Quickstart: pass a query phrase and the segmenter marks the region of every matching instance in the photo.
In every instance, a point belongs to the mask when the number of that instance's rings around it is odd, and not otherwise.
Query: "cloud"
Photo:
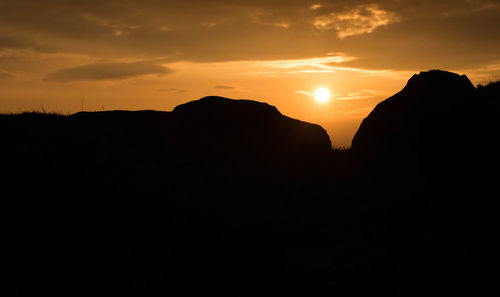
[[[158,91],[163,92],[168,92],[176,94],[178,94],[182,93],[187,92],[187,90],[174,88],[164,88],[162,89],[158,89]]]
[[[312,70],[328,70],[330,69],[329,65],[340,64],[358,59],[356,57],[348,56],[342,53],[330,53],[330,55],[325,57],[318,57],[302,59],[285,60],[265,61],[261,61],[262,66],[266,66],[272,68],[292,69],[301,68],[306,68],[305,71]]]
[[[2,34],[0,31],[0,50],[10,49],[13,50],[31,50],[35,52],[44,53],[52,53],[56,51],[52,46],[46,45],[42,45],[30,39],[23,36],[10,34]]]
[[[218,89],[223,89],[230,90],[235,89],[235,87],[226,85],[218,85],[213,88]]]
[[[27,48],[31,46],[33,44],[18,36],[0,35],[0,49],[10,49]]]
[[[261,75],[270,74],[308,74],[329,73],[350,72],[362,74],[363,76],[370,77],[393,77],[396,75],[405,78],[409,75],[413,75],[413,72],[403,71],[397,71],[389,69],[373,69],[369,68],[345,66],[345,63],[355,61],[359,58],[347,56],[343,56],[342,54],[330,54],[330,56],[291,60],[261,61],[250,62],[262,70],[251,74]]]
[[[333,29],[337,31],[337,36],[342,39],[349,36],[371,33],[378,27],[388,25],[388,24],[400,21],[400,17],[393,13],[380,9],[378,5],[360,5],[343,13],[331,13],[327,15],[316,17],[313,24],[317,29],[324,30],[329,30]]]
[[[343,39],[345,47],[342,51],[361,58],[344,64],[357,68],[403,70],[415,72],[431,69],[463,69],[479,67],[490,64],[498,59],[498,54],[500,47],[500,40],[496,31],[491,29],[500,27],[499,8],[490,10],[472,11],[468,14],[463,12],[459,15],[445,17],[435,13],[430,5],[428,15],[411,18],[406,17],[401,22],[389,26],[383,30],[376,30],[372,33]]]
[[[159,64],[151,62],[135,62],[131,63],[101,63],[91,64],[69,68],[62,69],[46,76],[46,80],[60,82],[87,81],[118,80],[152,74],[163,75],[171,73],[171,70]]]
[[[8,79],[13,78],[13,75],[8,72],[1,69],[0,70],[0,79]]]
[[[316,3],[318,4],[314,4],[310,6],[310,9],[315,10],[322,8],[323,6],[322,4]]]
[[[374,98],[377,94],[378,93],[374,90],[366,89],[365,90],[361,90],[356,92],[354,92],[339,96],[336,97],[336,99],[341,100],[356,100],[369,99]]]
[[[314,93],[310,91],[298,90],[296,90],[295,93],[302,94],[309,96],[314,96]]]
[[[480,67],[476,67],[467,69],[458,69],[453,72],[460,73],[467,73],[468,78],[477,85],[481,84],[486,86],[488,83],[500,81],[500,60],[497,60],[487,65],[481,65]]]
[[[364,0],[308,1],[298,0],[278,1],[260,0],[250,1],[214,0],[209,3],[205,0],[166,1],[148,0],[137,1],[131,0],[97,1],[28,0],[0,1],[0,48],[15,48],[56,49],[58,53],[83,55],[93,59],[128,60],[138,58],[152,60],[205,62],[279,60],[290,60],[324,56],[329,52],[343,52],[360,59],[349,63],[355,67],[372,68],[386,67],[411,70],[442,66],[435,61],[454,61],[449,66],[463,67],[467,64],[487,63],[498,57],[498,47],[500,43],[496,29],[500,24],[498,0],[424,0],[412,1],[390,0]]]

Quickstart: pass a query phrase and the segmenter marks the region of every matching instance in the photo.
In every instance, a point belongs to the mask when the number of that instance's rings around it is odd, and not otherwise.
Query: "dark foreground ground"
[[[379,105],[361,125],[350,150],[332,150],[329,138],[321,127],[282,116],[273,106],[257,102],[210,97],[179,106],[172,112],[115,112],[81,113],[69,116],[35,113],[0,116],[2,252],[0,265],[5,273],[1,280],[0,296],[35,296],[54,295],[77,296],[176,296],[207,295],[250,296],[478,296],[493,295],[498,289],[498,149],[499,89],[497,83],[475,89],[465,77],[445,72],[431,71],[414,76],[402,91]]]

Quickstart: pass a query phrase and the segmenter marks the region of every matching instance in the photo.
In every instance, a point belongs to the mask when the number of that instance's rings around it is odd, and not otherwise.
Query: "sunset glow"
[[[324,88],[320,88],[316,90],[314,96],[317,102],[321,103],[325,103],[329,101],[331,95],[328,89]]]
[[[177,105],[209,95],[264,101],[275,106],[286,115],[323,126],[339,146],[348,146],[361,121],[376,104],[399,91],[413,74],[430,69],[443,69],[467,74],[475,85],[500,79],[500,42],[495,29],[500,26],[500,5],[488,0],[468,1],[462,0],[441,4],[386,0],[376,1],[273,1],[237,2],[222,0],[211,6],[200,0],[189,0],[180,5],[175,1],[140,1],[120,0],[115,2],[7,1],[0,0],[0,112],[16,112],[40,110],[63,113],[114,109],[137,110],[144,109],[171,110]],[[319,97],[314,94],[321,85],[335,91],[335,101],[322,90]],[[336,104],[319,104],[330,101]]]

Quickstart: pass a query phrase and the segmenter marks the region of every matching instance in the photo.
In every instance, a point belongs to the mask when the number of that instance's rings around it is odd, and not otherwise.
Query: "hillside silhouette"
[[[0,116],[3,238],[6,249],[2,258],[7,277],[3,281],[1,296],[71,295],[84,296],[97,293],[112,296],[187,296],[205,294],[240,296],[270,295],[283,296],[386,296],[481,295],[496,289],[498,259],[497,242],[498,148],[497,142],[500,94],[499,82],[475,88],[466,76],[434,70],[413,76],[403,90],[378,105],[362,123],[353,140],[351,150],[332,149],[332,143],[323,127],[284,116],[273,106],[255,101],[208,97],[177,106],[172,112],[148,111],[82,112],[67,116],[52,114],[28,113]]]
[[[490,179],[494,169],[486,165],[491,164],[498,148],[497,140],[491,137],[498,131],[498,109],[491,107],[498,102],[498,85],[494,84],[476,89],[466,76],[438,70],[434,70],[414,75],[400,92],[378,104],[370,114],[363,121],[352,142],[352,150],[366,163],[380,172],[380,168],[389,169],[401,177],[406,176],[423,183],[432,183],[436,186],[445,187],[456,187],[460,184],[464,186],[476,179],[471,185],[473,189],[479,179]],[[476,171],[474,175],[469,174]]]

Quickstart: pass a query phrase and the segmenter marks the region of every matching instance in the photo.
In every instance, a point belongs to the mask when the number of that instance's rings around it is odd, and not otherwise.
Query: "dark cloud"
[[[202,62],[266,59],[293,59],[323,56],[330,52],[343,52],[361,58],[350,64],[361,67],[419,69],[427,65],[434,65],[445,59],[454,65],[476,63],[488,63],[500,49],[496,31],[500,24],[498,1],[490,0],[378,0],[340,0],[336,1],[316,0],[258,0],[254,1],[234,0],[187,0],[183,1],[165,0],[66,1],[62,0],[0,0],[0,35],[10,33],[10,39],[0,39],[0,47],[50,47],[68,53],[79,53],[98,58],[118,58],[141,57],[145,59],[161,58],[170,61],[188,60]]]
[[[235,87],[226,85],[218,85],[213,88],[218,89],[226,89],[230,90],[235,89]]]
[[[500,27],[499,9],[475,11],[473,18],[468,13],[446,16],[435,16],[426,20],[418,19],[409,19],[400,24],[386,27],[369,34],[349,37],[349,42],[342,45],[341,50],[359,58],[344,64],[350,66],[377,69],[421,70],[438,68],[447,69],[461,69],[471,67],[479,67],[499,59],[500,41],[495,30],[489,29]]]
[[[48,45],[42,45],[32,40],[25,38],[21,35],[3,34],[0,33],[0,50],[9,49],[19,50],[20,49],[27,49],[32,50],[36,52],[47,53],[52,53],[56,51],[54,48]]]
[[[13,75],[9,73],[8,72],[1,69],[0,70],[0,79],[8,79],[13,78]]]
[[[133,63],[107,63],[91,64],[70,68],[62,69],[46,76],[46,80],[60,82],[83,81],[117,80],[146,75],[153,74],[163,75],[171,72],[171,70],[159,64],[148,62],[135,62]]]
[[[16,36],[0,35],[0,49],[8,49],[6,48],[15,49],[28,48],[32,46],[33,44],[24,39],[19,36]]]

